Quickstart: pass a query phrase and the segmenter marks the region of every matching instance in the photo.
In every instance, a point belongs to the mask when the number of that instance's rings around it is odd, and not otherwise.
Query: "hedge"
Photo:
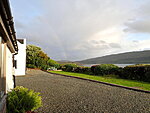
[[[100,75],[100,76],[112,74],[117,74],[117,73],[119,69],[119,67],[113,64],[102,64],[100,65],[95,65],[91,67],[91,69],[94,75]]]
[[[77,66],[78,65],[71,63],[73,64],[65,64],[62,68],[63,71],[71,72],[75,71],[74,70]]]
[[[123,75],[121,77],[126,79],[137,80],[143,81],[150,82],[150,65],[130,65],[132,66],[128,66],[124,67],[123,71]]]
[[[78,66],[75,64],[65,64],[62,68],[63,71],[73,72],[77,73],[92,74],[99,76],[110,75],[114,75],[119,76],[119,78],[135,80],[141,81],[150,82],[150,65],[143,65],[145,64],[135,65],[127,66],[123,68],[117,66],[113,64],[108,64],[94,65],[90,67],[92,68],[88,67],[84,67]]]
[[[73,72],[80,73],[88,74],[92,74],[91,68],[89,67],[76,67]]]
[[[95,72],[95,68],[100,65],[93,65],[92,67],[91,65],[91,70],[94,75]]]

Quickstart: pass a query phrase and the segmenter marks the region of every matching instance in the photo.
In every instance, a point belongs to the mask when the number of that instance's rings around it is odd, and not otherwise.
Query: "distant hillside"
[[[75,62],[64,60],[60,60],[62,61],[56,61],[61,64],[71,63],[75,63]]]
[[[83,65],[78,62],[71,61],[65,60],[60,60],[62,61],[57,61],[58,63],[63,64],[73,63],[78,65],[82,65],[81,66]]]
[[[130,52],[118,54],[109,55],[101,57],[93,58],[80,61],[78,61],[79,63],[86,64],[104,64],[102,63],[111,64],[130,64],[134,63],[132,64],[145,63],[150,63],[150,50],[145,50],[147,51],[142,51]]]

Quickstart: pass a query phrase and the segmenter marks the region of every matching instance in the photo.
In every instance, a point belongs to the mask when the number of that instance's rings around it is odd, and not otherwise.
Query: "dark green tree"
[[[40,68],[44,65],[48,65],[47,64],[48,59],[51,59],[47,56],[48,55],[44,53],[41,48],[34,45],[27,45],[27,50],[26,51],[27,55],[26,59],[27,67],[31,68],[29,67],[34,68]]]
[[[47,68],[51,67],[60,68],[60,64],[55,61],[51,59],[50,58],[47,54],[43,52],[41,48],[34,45],[27,45],[27,47],[26,54],[27,52],[26,63],[28,68],[38,68],[46,70]]]

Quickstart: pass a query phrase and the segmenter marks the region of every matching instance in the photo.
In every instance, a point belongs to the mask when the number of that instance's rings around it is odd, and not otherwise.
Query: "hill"
[[[109,55],[95,58],[85,59],[87,60],[77,61],[78,62],[84,64],[131,64],[146,63],[150,63],[150,50],[144,50],[146,51],[141,51],[129,52],[117,54]]]
[[[81,66],[83,65],[78,62],[71,61],[65,60],[59,60],[61,61],[56,61],[60,64],[67,64],[72,63],[76,64],[80,66]]]

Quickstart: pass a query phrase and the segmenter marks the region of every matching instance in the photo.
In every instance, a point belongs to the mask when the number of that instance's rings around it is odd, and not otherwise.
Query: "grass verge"
[[[99,81],[104,82],[115,84],[123,86],[132,87],[138,89],[140,89],[150,91],[150,83],[138,81],[133,80],[129,80],[116,78],[107,77],[99,76],[90,75],[78,73],[69,72],[59,71],[48,71],[50,72],[58,74],[60,74],[72,76],[84,78],[88,79],[95,80]]]

